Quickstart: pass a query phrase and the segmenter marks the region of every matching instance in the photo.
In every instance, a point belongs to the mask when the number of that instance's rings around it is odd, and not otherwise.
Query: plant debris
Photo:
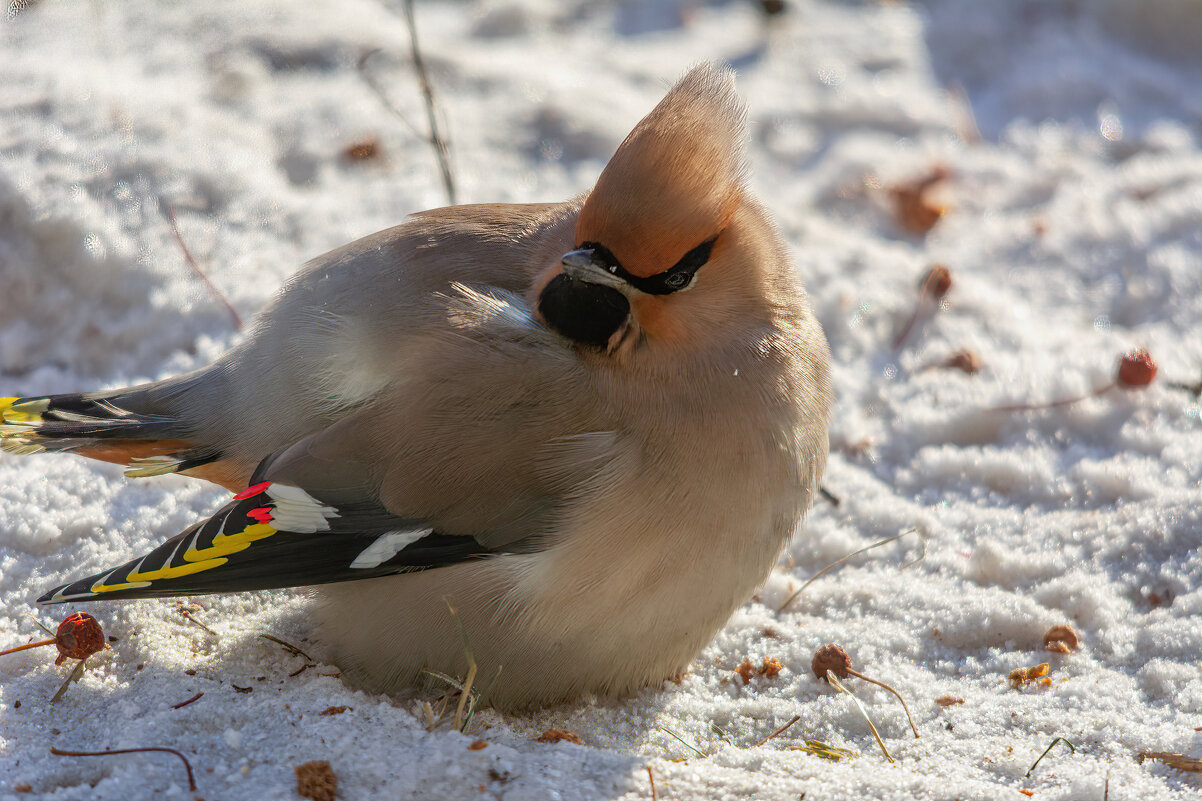
[[[908,183],[893,187],[889,192],[894,204],[894,213],[897,224],[908,233],[924,235],[947,213],[947,207],[933,199],[934,189],[949,177],[950,171],[944,165],[935,165],[926,176]]]
[[[829,644],[819,648],[815,653],[812,660],[812,669],[817,679],[830,681],[832,675],[842,678],[853,676],[881,687],[897,697],[902,706],[916,739],[920,736],[904,699],[898,691],[888,684],[862,674],[851,667],[851,659],[844,649],[835,644]]]
[[[797,715],[785,724],[777,729],[755,744],[755,748],[763,745],[772,739],[778,736],[795,724],[800,720],[800,715]]]
[[[962,698],[950,695],[944,695],[935,699],[935,703],[940,706],[945,708],[956,705],[964,704],[965,700]]]
[[[1074,404],[1092,397],[1098,397],[1115,388],[1136,389],[1147,386],[1154,380],[1157,370],[1156,364],[1147,350],[1139,349],[1121,355],[1113,381],[1084,395],[1042,403],[1019,403],[993,407],[988,411],[1003,412],[1030,411],[1054,408]]]
[[[189,705],[199,700],[205,694],[202,692],[197,692],[195,695],[188,699],[172,706],[172,709],[180,709]]]
[[[1072,627],[1066,624],[1050,627],[1043,637],[1043,644],[1046,651],[1060,653],[1070,653],[1078,648],[1080,643],[1079,636]]]
[[[934,264],[924,276],[919,285],[919,296],[914,309],[911,315],[894,340],[892,346],[894,350],[899,349],[909,336],[918,319],[926,313],[938,309],[939,304],[953,285],[950,270],[942,264]]]
[[[101,751],[64,751],[51,746],[50,753],[56,756],[73,757],[99,757],[124,754],[143,753],[167,753],[178,757],[184,764],[188,780],[189,788],[194,793],[197,789],[192,768],[186,757],[179,751],[171,748],[161,747],[146,747],[122,749],[108,749]]]
[[[319,760],[305,763],[294,768],[297,781],[297,791],[300,796],[317,801],[334,801],[337,793],[337,777],[326,760]]]
[[[83,660],[96,653],[107,648],[103,632],[98,622],[92,616],[85,613],[73,613],[61,621],[53,638],[29,643],[0,651],[0,656],[44,646],[55,645],[59,654],[55,660],[55,666],[61,665],[69,658]]]
[[[893,542],[909,534],[914,534],[919,537],[921,548],[920,556],[901,566],[898,570],[903,570],[922,561],[926,554],[926,541],[916,528],[910,528],[896,535],[880,540],[844,556],[825,566],[808,579],[781,604],[777,611],[782,612],[816,580],[838,566],[854,557],[867,551]]]
[[[1024,776],[1029,777],[1039,763],[1051,750],[1058,742],[1064,742],[1074,754],[1076,750],[1075,746],[1065,738],[1061,737],[1056,737],[1049,745],[1027,772]]]
[[[351,144],[344,148],[341,155],[346,162],[363,162],[377,159],[383,154],[378,139],[370,137]]]
[[[488,747],[489,743],[481,739],[477,739],[467,746],[467,750],[477,751],[482,750]]]
[[[549,728],[537,738],[538,742],[548,743],[567,742],[579,745],[583,744],[581,738],[576,734],[570,731],[552,728]]]
[[[950,369],[957,369],[969,375],[976,374],[981,368],[981,362],[980,358],[974,351],[967,349],[961,349],[952,354],[942,363],[942,367]]]
[[[844,758],[854,758],[859,756],[859,752],[839,747],[833,746],[816,739],[807,739],[804,745],[796,745],[790,746],[789,751],[801,751],[831,761],[839,761]]]
[[[341,706],[329,706],[318,714],[322,716],[331,716],[343,713],[347,711],[353,711],[353,708],[343,705]]]
[[[1050,667],[1048,663],[1042,663],[1034,666],[1016,668],[1009,673],[1008,678],[1011,683],[1012,687],[1017,688],[1023,685],[1047,676]]]
[[[1182,771],[1202,773],[1202,759],[1166,752],[1140,752],[1136,758],[1142,763],[1145,759],[1151,759],[1163,762],[1170,767]]]

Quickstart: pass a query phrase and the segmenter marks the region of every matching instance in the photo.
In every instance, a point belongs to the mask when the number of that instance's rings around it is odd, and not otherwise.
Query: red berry
[[[1125,387],[1137,387],[1149,385],[1154,379],[1157,372],[1157,366],[1147,349],[1140,349],[1123,355],[1118,368],[1117,379],[1118,384]]]
[[[848,670],[851,666],[851,660],[846,651],[836,644],[829,644],[823,646],[816,651],[812,660],[812,670],[817,678],[825,680],[827,671],[832,671],[838,678],[848,678]]]
[[[921,286],[922,292],[937,300],[941,299],[950,289],[952,285],[950,270],[945,265],[935,264],[924,277]]]
[[[91,616],[85,613],[75,613],[64,619],[60,624],[56,632],[55,642],[59,655],[54,664],[60,665],[68,658],[83,659],[104,649],[105,639],[99,623]]]

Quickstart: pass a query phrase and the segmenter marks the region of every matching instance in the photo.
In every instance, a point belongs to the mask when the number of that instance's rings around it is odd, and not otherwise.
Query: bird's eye
[[[692,279],[692,275],[685,272],[679,272],[670,274],[664,278],[665,285],[674,290],[682,289],[690,283]]]

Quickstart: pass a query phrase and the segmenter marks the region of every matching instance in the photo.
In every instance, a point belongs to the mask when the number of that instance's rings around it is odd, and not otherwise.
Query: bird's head
[[[611,353],[633,343],[694,346],[726,321],[750,311],[762,294],[760,261],[780,260],[777,236],[757,205],[745,194],[745,109],[735,93],[733,75],[706,63],[691,69],[635,128],[618,148],[580,210],[575,231],[575,246],[542,284],[537,309],[549,326],[581,345]]]

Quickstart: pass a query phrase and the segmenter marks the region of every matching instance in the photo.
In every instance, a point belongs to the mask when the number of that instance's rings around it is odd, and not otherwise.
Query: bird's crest
[[[609,249],[629,272],[641,276],[655,275],[673,266],[686,252],[722,232],[742,199],[745,168],[745,108],[735,93],[733,73],[705,63],[691,69],[625,139],[603,171],[581,211],[576,230],[577,244],[598,243]]]

